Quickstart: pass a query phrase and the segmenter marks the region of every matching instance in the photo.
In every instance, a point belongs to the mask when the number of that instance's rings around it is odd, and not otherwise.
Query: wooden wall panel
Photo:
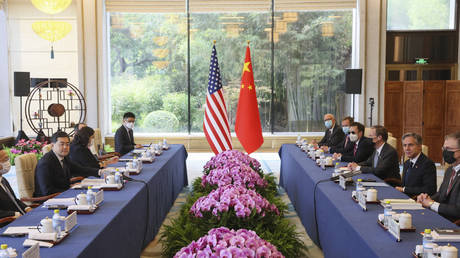
[[[384,124],[388,131],[392,133],[397,140],[398,152],[401,156],[402,151],[401,144],[401,140],[403,124],[403,94],[404,82],[396,81],[388,81],[385,83],[385,87],[384,120]],[[390,114],[392,115],[385,115]]]
[[[460,131],[460,81],[446,81],[445,100],[445,134],[454,133],[452,132]]]
[[[442,162],[442,154],[441,149],[443,145],[444,133],[444,111],[445,105],[444,101],[445,97],[445,81],[424,81],[423,108],[423,143],[429,147],[429,156],[434,162]]]
[[[409,132],[413,132],[422,135],[422,126],[423,94],[423,81],[405,81],[404,84],[403,111],[403,134]]]

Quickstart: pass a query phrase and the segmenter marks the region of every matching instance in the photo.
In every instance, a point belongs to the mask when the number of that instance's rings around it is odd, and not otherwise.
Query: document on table
[[[85,188],[92,185],[93,189],[113,188],[117,188],[119,189],[123,186],[119,184],[106,184],[104,179],[87,179],[89,178],[85,179],[79,184],[72,186],[72,189],[76,189]]]
[[[365,187],[389,187],[389,185],[383,182],[362,182],[362,185]]]
[[[43,241],[39,241],[30,239],[26,239],[23,243],[23,246],[28,247],[28,246],[32,246],[38,243],[40,247],[45,247],[50,248],[54,246],[54,244],[47,242]]]
[[[416,203],[414,200],[410,199],[385,199],[381,201],[381,205],[384,206],[384,203],[385,205],[386,201],[390,201],[390,203],[392,207],[393,210],[413,210],[424,209],[422,205],[420,203]]]
[[[5,235],[9,235],[24,234],[35,233],[39,232],[36,226],[10,226],[2,233]]]
[[[66,207],[71,205],[75,205],[75,198],[71,197],[73,198],[53,198],[46,201],[43,204],[44,207],[53,206],[66,206]]]
[[[434,243],[435,242],[460,242],[460,235],[456,234],[438,234],[438,232],[434,231],[432,231],[432,235]]]

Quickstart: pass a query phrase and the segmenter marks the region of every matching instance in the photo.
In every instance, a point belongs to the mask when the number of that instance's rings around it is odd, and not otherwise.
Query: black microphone
[[[344,177],[345,178],[354,177],[352,176],[358,175],[362,173],[360,170],[356,170],[358,171],[353,171],[346,173],[336,176],[330,178],[331,182],[332,181],[338,180],[340,176]]]
[[[125,175],[122,175],[123,180],[130,181],[138,181],[134,179]]]

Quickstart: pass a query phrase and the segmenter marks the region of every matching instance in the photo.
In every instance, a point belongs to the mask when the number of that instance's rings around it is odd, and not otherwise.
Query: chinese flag
[[[264,140],[263,139],[262,132],[255,87],[249,46],[247,46],[243,70],[239,99],[236,116],[235,131],[238,138],[247,153],[249,154],[257,150],[262,144]]]

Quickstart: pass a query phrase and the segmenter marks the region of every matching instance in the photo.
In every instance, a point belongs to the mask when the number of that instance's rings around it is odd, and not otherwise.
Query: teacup
[[[82,193],[81,193],[77,195],[75,199],[75,203],[78,205],[86,205],[88,204],[87,199],[87,198],[86,194]]]
[[[411,214],[405,212],[400,214],[399,215],[399,224],[401,229],[407,229],[412,228],[412,218]]]
[[[377,190],[372,188],[370,189],[368,189],[367,192],[366,201],[370,202],[374,202],[377,201]]]
[[[127,165],[128,169],[133,169],[134,167],[133,162],[128,162]]]
[[[108,184],[116,184],[115,176],[113,175],[108,175],[105,180],[105,183]]]
[[[331,166],[333,162],[333,161],[332,157],[327,157],[326,160],[326,165]]]
[[[52,219],[48,218],[46,218],[41,220],[39,225],[37,227],[38,231],[42,233],[52,233],[54,232],[53,228]]]

